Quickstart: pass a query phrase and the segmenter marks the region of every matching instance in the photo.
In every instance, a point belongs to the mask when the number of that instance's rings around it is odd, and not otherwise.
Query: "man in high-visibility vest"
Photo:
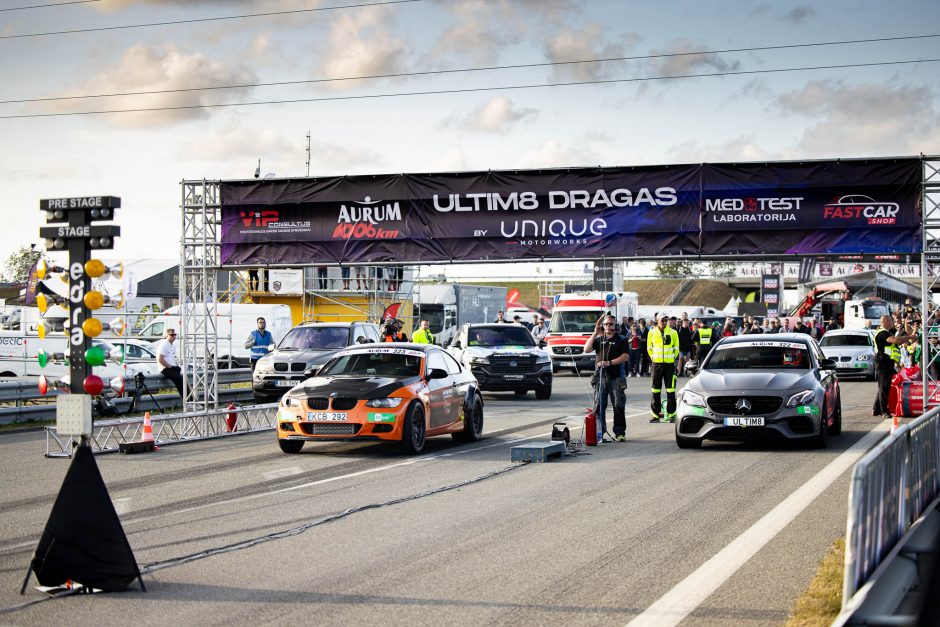
[[[675,363],[679,352],[679,339],[676,330],[668,325],[668,315],[661,315],[657,321],[657,325],[650,330],[647,342],[647,349],[652,363],[651,374],[651,388],[652,396],[651,405],[652,417],[650,422],[674,422],[676,410],[676,397],[675,393],[676,381]],[[665,386],[667,400],[666,415],[662,414],[661,393],[663,386]]]
[[[892,418],[891,411],[888,401],[892,380],[896,372],[896,367],[901,358],[900,345],[918,337],[914,335],[895,335],[895,324],[893,318],[889,315],[883,315],[881,319],[881,324],[876,331],[875,336],[876,351],[875,362],[875,369],[878,387],[876,398],[873,405],[872,416],[882,415],[888,419]]]
[[[696,323],[697,328],[693,335],[693,343],[697,345],[696,358],[700,366],[711,349],[713,334],[713,328],[705,324],[699,320]]]
[[[274,343],[273,337],[270,331],[266,330],[266,321],[264,317],[259,317],[256,322],[258,328],[250,333],[244,347],[250,349],[250,361],[252,372],[255,369],[257,362],[271,351]]]
[[[419,329],[413,333],[411,342],[425,344],[434,344],[434,337],[429,328],[429,320],[421,320]]]

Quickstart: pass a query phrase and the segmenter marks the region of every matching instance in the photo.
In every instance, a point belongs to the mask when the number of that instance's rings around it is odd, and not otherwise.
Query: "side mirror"
[[[310,367],[305,370],[303,374],[305,378],[310,378],[316,376],[323,365],[316,365]]]
[[[836,369],[836,362],[832,359],[827,358],[820,360],[820,368],[826,370],[832,370]]]
[[[432,368],[428,374],[428,380],[441,379],[447,378],[449,376],[447,371],[443,369],[437,368]]]
[[[461,342],[457,339],[456,339],[451,343],[450,348],[461,349],[462,347]]]
[[[547,345],[547,341],[543,339],[541,340],[540,340],[538,344],[539,348],[545,348]]]

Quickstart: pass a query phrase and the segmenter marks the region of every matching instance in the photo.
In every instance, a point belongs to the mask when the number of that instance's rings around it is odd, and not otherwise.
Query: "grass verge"
[[[794,604],[785,627],[822,627],[830,625],[838,614],[841,608],[845,547],[845,538],[838,538],[819,566],[813,579]]]

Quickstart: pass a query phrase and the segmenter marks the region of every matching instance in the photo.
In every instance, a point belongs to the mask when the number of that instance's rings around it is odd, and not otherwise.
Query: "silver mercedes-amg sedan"
[[[699,448],[704,440],[759,440],[784,439],[808,441],[825,448],[829,437],[841,433],[841,397],[835,362],[825,357],[816,341],[804,334],[764,334],[727,337],[717,343],[696,374],[680,392],[675,435],[679,448]]]

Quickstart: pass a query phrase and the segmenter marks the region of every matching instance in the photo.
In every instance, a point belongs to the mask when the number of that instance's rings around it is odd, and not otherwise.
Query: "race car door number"
[[[740,427],[759,426],[765,426],[764,417],[726,417],[724,420],[724,426],[736,426]]]
[[[347,421],[347,413],[343,412],[307,412],[307,421]]]

